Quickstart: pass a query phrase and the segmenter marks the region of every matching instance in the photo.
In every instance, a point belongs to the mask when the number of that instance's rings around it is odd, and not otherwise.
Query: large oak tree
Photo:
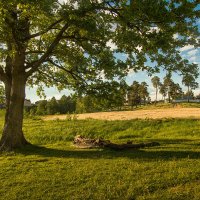
[[[40,88],[44,83],[48,86],[56,85],[59,89],[67,87],[84,91],[88,90],[94,90],[106,80],[111,80],[115,77],[121,78],[127,74],[130,70],[147,70],[151,73],[158,70],[158,66],[183,71],[189,64],[180,57],[178,49],[186,45],[198,45],[198,29],[195,24],[199,16],[198,4],[198,0],[128,0],[68,0],[62,3],[57,0],[0,0],[0,80],[5,84],[6,100],[6,108],[5,123],[0,144],[0,150],[9,150],[28,144],[22,131],[23,119],[23,108],[25,96],[25,89],[26,85],[38,85]],[[157,64],[153,67],[144,65],[148,59]],[[116,57],[117,53],[126,53],[125,59],[120,59]],[[110,48],[113,44],[116,48]]]

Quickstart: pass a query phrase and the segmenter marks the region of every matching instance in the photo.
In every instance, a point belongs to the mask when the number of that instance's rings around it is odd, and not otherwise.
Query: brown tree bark
[[[28,143],[25,138],[22,130],[23,120],[23,109],[25,97],[25,81],[23,76],[17,76],[13,78],[12,85],[10,88],[10,100],[8,96],[6,96],[6,102],[7,100],[6,107],[6,111],[5,120],[2,138],[1,137],[0,144],[0,150],[4,150],[9,151],[14,149],[15,148],[23,146],[27,144],[29,144]]]
[[[16,54],[14,59],[13,59],[11,76],[9,78],[9,73],[7,73],[7,77],[5,83],[4,81],[5,86],[6,98],[6,110],[4,126],[2,137],[0,141],[0,150],[3,151],[9,151],[19,147],[21,147],[27,144],[29,144],[28,143],[25,138],[22,130],[23,122],[23,110],[25,97],[25,93],[26,77],[24,64],[25,56],[25,51],[22,49],[23,50]]]
[[[157,104],[157,98],[158,90],[158,86],[156,86],[156,99],[155,104]]]
[[[187,97],[187,102],[189,103],[190,102],[189,95],[190,87],[188,85],[188,89],[187,94],[188,92]]]

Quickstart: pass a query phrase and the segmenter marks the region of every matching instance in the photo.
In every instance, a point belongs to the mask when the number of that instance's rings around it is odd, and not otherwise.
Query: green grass
[[[190,108],[200,108],[200,103],[192,103],[188,102],[190,103],[181,103],[179,104],[183,107]]]
[[[98,120],[44,121],[37,118],[33,119],[25,119],[24,124],[24,132],[27,139],[34,145],[9,153],[2,153],[0,156],[0,199],[19,200],[23,199],[60,200],[64,199],[75,200],[100,200],[109,199],[118,200],[166,199],[189,200],[194,199],[198,200],[200,195],[200,121],[195,119],[132,120],[128,121],[102,121]],[[132,140],[136,142],[147,141],[156,141],[160,142],[161,146],[137,150],[118,151],[95,149],[87,150],[75,149],[72,145],[72,138],[78,134],[88,137],[101,137],[117,142],[124,142],[128,140]],[[3,120],[1,116],[0,123],[3,126]]]
[[[151,103],[153,104],[141,105],[140,107],[140,104],[137,108],[135,107],[134,106],[133,110],[144,110],[159,109],[165,109],[178,107],[187,108],[200,108],[200,103],[190,103],[192,102],[186,103],[162,103],[158,102],[157,104]],[[130,110],[130,106],[129,106],[123,109],[127,110]]]

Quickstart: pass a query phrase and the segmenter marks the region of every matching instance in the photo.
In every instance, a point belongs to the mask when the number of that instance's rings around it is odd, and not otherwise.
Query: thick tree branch
[[[64,20],[62,19],[60,19],[58,20],[52,24],[46,29],[37,33],[31,35],[26,38],[26,40],[27,40],[37,37],[46,33],[56,26],[58,24]]]
[[[31,51],[26,51],[25,54],[38,54],[45,53],[45,51],[35,50]]]
[[[34,73],[34,72],[38,70],[38,68],[42,63],[46,61],[52,52],[56,47],[62,38],[62,36],[65,31],[68,27],[70,25],[66,24],[65,24],[61,30],[59,32],[47,50],[41,57],[39,60],[34,61],[27,66],[27,68],[31,68],[26,74],[27,78],[28,77]]]
[[[58,82],[62,84],[63,84],[63,79],[62,81],[58,79],[53,76],[49,75],[49,74],[42,71],[43,70],[38,70],[38,72],[48,78],[54,80],[52,81]],[[65,83],[68,84],[69,84],[69,82],[66,78]]]
[[[116,14],[126,23],[129,28],[133,28],[134,26],[138,31],[142,31],[141,30],[135,23],[132,23],[126,20],[126,18],[119,12],[124,10],[121,8],[116,8],[112,6],[110,2],[106,2],[106,3],[108,6],[109,7],[104,9],[107,10],[111,12],[111,13],[115,13]],[[158,24],[166,22],[163,20],[159,20],[153,21],[146,19],[147,20],[140,18],[137,20],[140,21],[146,22],[150,24],[155,24],[153,23]]]
[[[77,74],[72,71],[73,70],[68,70],[62,66],[57,64],[58,63],[56,63],[49,59],[48,62],[49,62],[56,67],[66,72],[71,75],[73,79],[77,81],[79,79],[80,79],[85,82],[85,80]]]
[[[68,70],[61,65],[59,65],[51,60],[50,58],[48,61],[49,62],[56,67],[66,72],[71,75],[73,79],[77,81],[79,78],[82,82],[83,81],[86,85],[87,83],[81,76],[76,73],[75,74],[72,70]]]
[[[70,74],[72,74],[72,71],[68,70],[62,66],[60,65],[59,65],[50,59],[47,60],[47,61],[56,67]]]
[[[81,37],[79,37],[75,35],[66,36],[68,35],[64,35],[63,34],[62,39],[68,39],[82,41],[89,41],[97,43],[102,43],[103,44],[98,38],[94,39],[96,38]]]

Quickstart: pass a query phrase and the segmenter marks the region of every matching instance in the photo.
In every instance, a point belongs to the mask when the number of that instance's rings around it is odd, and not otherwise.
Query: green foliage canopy
[[[103,0],[99,1],[95,0],[69,0],[64,3],[54,0],[35,0],[31,1],[25,0],[1,0],[0,5],[0,59],[2,63],[6,62],[9,57],[14,58],[21,48],[26,48],[25,61],[26,74],[28,78],[28,84],[33,85],[37,84],[41,90],[43,83],[47,86],[57,86],[59,90],[68,87],[76,89],[80,89],[86,92],[86,88],[93,86],[96,82],[101,83],[105,80],[111,80],[115,77],[122,78],[131,70],[148,70],[150,73],[158,71],[158,66],[180,71],[183,73],[191,64],[181,58],[179,48],[189,44],[199,46],[198,38],[199,34],[196,22],[199,17],[198,0],[187,1],[183,0],[178,1],[156,0],[130,0],[114,1]],[[116,53],[124,53],[127,55],[125,61],[116,57]],[[157,65],[153,67],[144,65],[148,58]],[[0,70],[0,80],[5,79],[2,75],[5,70],[4,64],[2,64]],[[115,44],[114,50],[107,44]]]

